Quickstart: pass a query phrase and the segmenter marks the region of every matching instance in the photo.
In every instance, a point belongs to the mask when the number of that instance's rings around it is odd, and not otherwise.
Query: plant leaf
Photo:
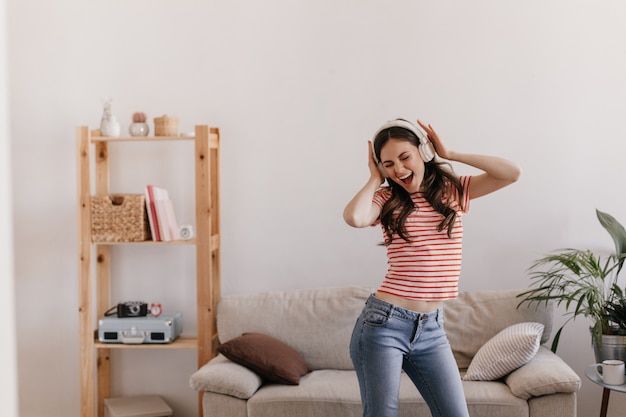
[[[551,347],[551,351],[555,354],[557,350],[560,337],[562,331],[564,326],[562,326],[557,332],[554,337]]]
[[[612,238],[614,242],[615,246],[616,254],[621,254],[626,253],[626,231],[624,227],[612,216],[608,213],[602,212],[596,209],[596,213],[599,220],[601,224],[608,232]]]
[[[626,254],[626,231],[622,225],[612,216],[608,213],[602,212],[596,209],[597,216],[601,224],[608,232],[614,241],[616,253],[618,256]],[[619,266],[617,270],[617,275],[621,270],[624,262],[624,258],[621,258],[619,262]]]

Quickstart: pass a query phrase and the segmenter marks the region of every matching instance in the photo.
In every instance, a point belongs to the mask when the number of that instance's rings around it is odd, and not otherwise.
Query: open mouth
[[[406,185],[410,185],[413,179],[413,173],[409,173],[409,174],[403,177],[398,177],[399,180]]]

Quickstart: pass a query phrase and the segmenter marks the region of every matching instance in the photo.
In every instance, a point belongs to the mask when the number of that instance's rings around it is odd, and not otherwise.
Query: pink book
[[[161,239],[158,226],[158,221],[154,202],[153,187],[152,185],[147,185],[145,190],[146,198],[146,205],[151,233],[153,241],[160,241]]]

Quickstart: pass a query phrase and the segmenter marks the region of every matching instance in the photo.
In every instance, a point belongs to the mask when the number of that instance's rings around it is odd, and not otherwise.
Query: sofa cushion
[[[500,332],[480,348],[472,360],[463,379],[476,381],[497,380],[530,361],[538,351],[544,327],[541,323],[526,322],[509,326]]]
[[[573,393],[578,391],[581,385],[580,377],[559,357],[546,347],[541,346],[533,359],[528,363],[506,376],[505,381],[513,394],[522,399],[558,393]]]
[[[261,333],[272,336],[284,342],[301,355],[305,361],[315,369],[353,369],[349,354],[349,342],[355,322],[372,290],[360,287],[311,289],[246,295],[237,295],[222,297],[217,306],[217,326],[219,338],[222,343],[247,332]]]
[[[222,343],[247,332],[255,332],[270,335],[286,343],[302,356],[314,369],[354,369],[349,356],[349,343],[354,324],[362,309],[366,300],[373,290],[365,287],[341,287],[333,288],[310,289],[245,295],[234,295],[222,297],[218,303],[217,322],[218,335]],[[526,290],[480,290],[460,293],[458,298],[444,301],[445,329],[460,370],[466,370],[479,348],[500,331],[513,324],[523,322],[537,322],[544,325],[542,344],[549,340],[552,327],[553,304],[528,305],[524,304],[517,308],[520,301],[516,296]]]
[[[258,417],[326,416],[362,417],[363,413],[357,378],[355,371],[325,370],[317,370],[303,377],[299,386],[264,385],[248,402],[248,415]],[[528,417],[529,413],[527,402],[513,395],[503,382],[485,382],[465,381],[463,386],[471,416],[505,417]],[[399,406],[398,415],[404,417],[430,416],[429,409],[423,398],[405,373],[401,373],[400,378]]]
[[[444,301],[444,311],[445,329],[458,365],[461,370],[467,369],[472,359],[484,344],[502,330],[511,325],[523,322],[536,322],[545,325],[541,343],[546,343],[549,339],[552,328],[552,322],[553,304],[529,305],[524,303],[518,308],[520,301],[517,295],[525,290],[482,290],[476,291],[461,292],[458,298]]]
[[[283,384],[298,385],[301,376],[312,371],[311,367],[303,360],[299,354],[290,347],[276,338],[261,333],[245,333],[219,346],[217,351],[231,360],[250,369],[267,381]]]
[[[190,379],[190,387],[198,391],[205,391],[218,393],[246,400],[250,398],[259,388],[262,384],[261,377],[249,369],[233,362],[221,355],[218,355],[193,374]]]

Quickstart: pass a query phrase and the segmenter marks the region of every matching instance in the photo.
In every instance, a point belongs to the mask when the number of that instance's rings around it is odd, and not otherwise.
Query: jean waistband
[[[431,319],[438,320],[439,315],[443,313],[443,305],[436,310],[429,312],[418,312],[399,307],[386,301],[379,299],[373,294],[368,297],[366,304],[367,306],[375,308],[384,312],[390,317],[395,317],[413,320],[422,320]]]

